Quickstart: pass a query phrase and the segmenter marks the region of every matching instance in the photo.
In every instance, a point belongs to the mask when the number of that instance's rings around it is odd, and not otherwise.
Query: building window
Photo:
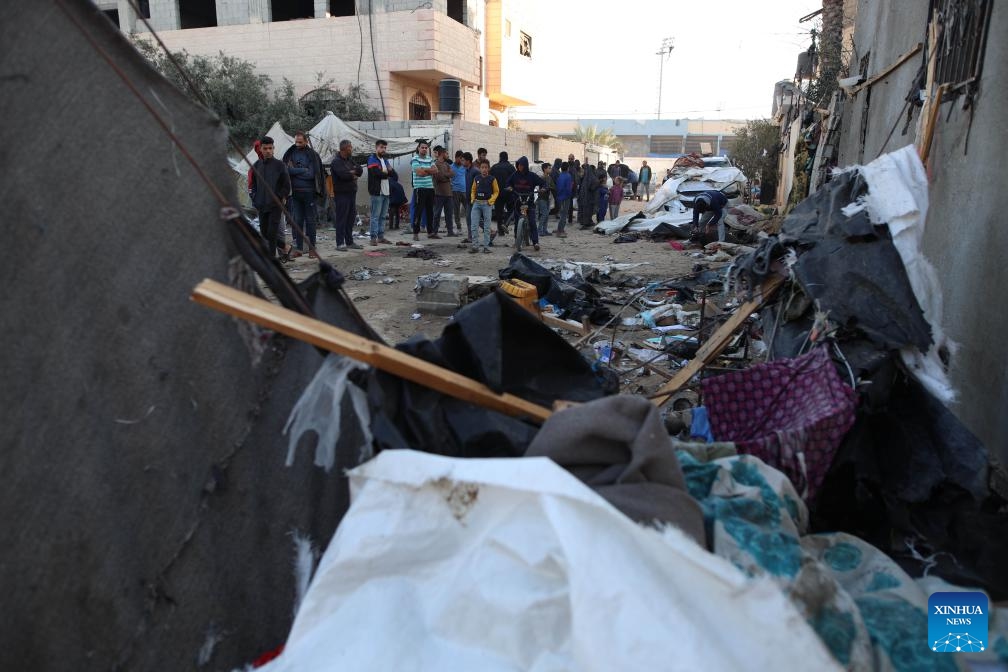
[[[150,0],[139,0],[139,2],[137,3],[140,10],[140,16],[146,19],[151,19],[150,6]]]
[[[314,18],[314,0],[271,0],[271,20],[275,22],[310,18]]]
[[[539,154],[540,156],[540,141],[534,141],[531,143],[532,151],[532,162],[540,162]]]
[[[356,4],[355,0],[329,0],[329,16],[333,17],[350,16],[356,16]]]
[[[532,52],[532,38],[524,32],[520,32],[519,39],[519,52],[521,56],[531,58]]]
[[[178,7],[179,7],[180,23],[182,29],[209,27],[213,27],[217,26],[216,4],[215,0],[179,0]]]
[[[110,10],[103,10],[103,14],[114,24],[117,29],[120,25],[119,20],[119,14],[117,9]]]
[[[505,20],[505,37],[510,38],[511,36],[511,24],[510,20]]]
[[[418,91],[410,100],[409,105],[409,120],[431,120],[431,106],[429,101],[423,93]]]
[[[942,27],[936,50],[935,85],[948,84],[949,88],[945,94],[946,98],[958,95],[968,87],[971,93],[976,91],[983,62],[987,34],[993,2],[989,0],[932,0],[931,20],[939,23]]]
[[[448,0],[447,5],[447,13],[449,17],[460,23],[465,24],[464,10],[465,4],[464,0]]]

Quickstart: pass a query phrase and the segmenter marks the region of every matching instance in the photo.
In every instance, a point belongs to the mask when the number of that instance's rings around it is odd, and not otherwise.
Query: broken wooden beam
[[[855,95],[862,90],[871,86],[889,75],[904,63],[920,51],[923,47],[922,43],[919,43],[910,50],[899,57],[891,64],[878,73],[869,78],[865,81],[851,89],[850,95]]]
[[[566,320],[549,313],[541,312],[539,315],[543,323],[550,327],[560,328],[582,336],[590,331],[590,327],[587,332],[583,323],[570,320]]]
[[[530,420],[540,424],[550,417],[552,410],[507,393],[496,393],[485,385],[455,372],[340,328],[271,303],[208,278],[195,287],[190,298],[196,302],[232,316],[246,320],[316,346],[369,364],[378,369],[458,399],[514,417]]]
[[[694,358],[684,367],[677,372],[670,381],[650,397],[655,405],[660,406],[666,403],[699,372],[719,355],[729,343],[734,333],[752,313],[761,308],[785,280],[777,275],[764,282],[757,296],[741,305],[737,309],[710,337],[698,350]]]

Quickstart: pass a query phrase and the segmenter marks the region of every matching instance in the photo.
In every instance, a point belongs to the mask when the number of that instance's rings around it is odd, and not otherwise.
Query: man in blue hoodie
[[[316,244],[316,197],[325,194],[324,177],[321,159],[317,152],[309,146],[306,133],[300,130],[295,133],[295,143],[284,153],[283,162],[287,167],[292,186],[291,209],[294,220],[291,227],[296,250],[303,251],[303,236],[307,236],[309,245],[309,257],[317,259]]]
[[[546,184],[539,176],[529,172],[529,162],[526,156],[522,156],[515,162],[515,172],[507,179],[506,186],[512,193],[512,210],[515,214],[515,218],[521,215],[521,208],[523,204],[527,206],[527,229],[535,250],[539,251],[539,235],[535,220],[535,211],[533,203],[534,188],[546,188]]]
[[[560,169],[560,173],[556,180],[556,195],[559,211],[559,220],[556,235],[559,237],[566,237],[565,228],[570,208],[572,203],[573,191],[573,179],[570,173],[571,165],[567,162],[562,162]]]

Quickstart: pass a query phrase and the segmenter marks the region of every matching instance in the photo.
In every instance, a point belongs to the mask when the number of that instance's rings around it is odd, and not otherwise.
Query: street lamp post
[[[658,101],[657,120],[658,118],[660,121],[662,96],[663,72],[663,65],[668,56],[674,48],[673,38],[669,37],[665,37],[662,41],[660,49],[656,54],[660,56],[660,67],[659,84]]]

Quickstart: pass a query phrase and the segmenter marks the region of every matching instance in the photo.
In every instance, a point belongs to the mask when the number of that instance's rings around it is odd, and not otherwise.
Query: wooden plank
[[[565,320],[548,313],[540,313],[540,318],[547,326],[559,328],[581,335],[586,334],[583,324],[572,320]]]
[[[201,282],[193,291],[191,298],[196,302],[227,314],[247,320],[332,352],[338,353],[369,364],[383,371],[459,399],[515,417],[523,418],[542,423],[552,415],[551,410],[509,394],[498,394],[481,383],[403,352],[318,320],[300,314],[210,279]]]
[[[867,88],[873,85],[890,74],[920,51],[923,47],[922,43],[919,43],[909,51],[898,57],[896,61],[875,75],[851,89],[851,96],[855,95],[863,89]]]
[[[695,357],[683,368],[678,371],[669,382],[657,391],[651,398],[655,405],[660,406],[668,402],[672,396],[688,383],[693,377],[718,356],[729,343],[734,333],[752,313],[759,309],[776,291],[783,282],[783,278],[776,276],[764,282],[761,288],[759,296],[742,304],[711,336],[698,350]]]
[[[944,92],[948,85],[944,84],[937,88],[934,98],[933,105],[930,111],[930,115],[926,122],[923,134],[923,141],[919,151],[919,155],[922,162],[926,164],[929,156],[940,107]]]

